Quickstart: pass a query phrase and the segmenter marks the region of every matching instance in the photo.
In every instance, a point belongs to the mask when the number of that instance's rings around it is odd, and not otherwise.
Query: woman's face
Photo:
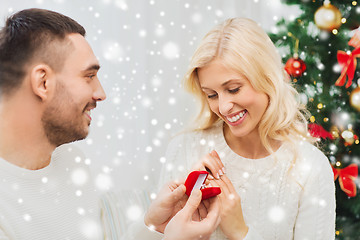
[[[268,96],[264,93],[255,91],[249,81],[240,74],[224,66],[219,59],[215,59],[206,66],[197,70],[200,85],[203,91],[207,96],[208,103],[212,111],[222,119],[228,126],[232,134],[236,137],[246,137],[250,134],[258,134],[258,125],[268,105]]]

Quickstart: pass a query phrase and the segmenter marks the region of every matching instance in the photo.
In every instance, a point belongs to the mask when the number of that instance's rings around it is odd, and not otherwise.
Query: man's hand
[[[177,183],[173,182],[167,184],[162,188],[158,194],[156,199],[152,202],[146,214],[144,219],[145,223],[148,227],[153,227],[157,231],[163,233],[166,226],[173,216],[180,210],[184,207],[188,198],[185,194],[187,188],[182,184]]]
[[[219,214],[220,210],[219,199],[216,197],[206,200],[203,205],[207,207],[207,212],[206,216],[201,214],[202,219],[199,221],[194,221],[193,218],[194,212],[198,211],[198,208],[201,203],[202,196],[201,191],[196,189],[192,191],[191,195],[183,209],[181,210],[170,220],[165,229],[164,236],[164,240],[204,240],[209,239],[212,233],[220,223],[220,216]]]

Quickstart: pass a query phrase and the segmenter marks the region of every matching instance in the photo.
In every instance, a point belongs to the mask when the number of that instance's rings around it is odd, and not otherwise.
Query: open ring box
[[[200,189],[202,193],[202,200],[204,200],[215,196],[221,193],[221,191],[220,187],[205,187],[205,182],[209,173],[206,171],[192,171],[188,176],[185,182],[186,189],[186,193],[189,197],[193,189]]]

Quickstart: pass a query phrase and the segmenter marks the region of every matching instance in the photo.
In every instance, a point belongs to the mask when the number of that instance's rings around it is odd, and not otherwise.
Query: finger
[[[203,199],[202,204],[204,204],[205,207],[207,211],[208,211],[208,210],[210,207],[210,202],[207,198],[206,200],[204,200]]]
[[[216,159],[218,163],[221,168],[222,172],[225,174],[226,172],[225,167],[223,163],[220,158],[220,157],[216,151],[214,149],[210,154]]]
[[[208,210],[207,209],[204,203],[205,202],[201,202],[198,209],[199,211],[200,221],[202,220],[200,219],[206,218]]]
[[[214,157],[209,154],[206,154],[203,159],[203,163],[205,166],[205,167],[209,169],[213,177],[216,177],[214,178],[219,179],[221,175],[223,175],[221,168],[221,167],[218,163],[218,162]]]
[[[214,183],[212,184],[215,184],[221,188],[221,194],[225,195],[229,195],[230,193],[229,189],[226,183],[221,179],[217,180],[214,180]]]
[[[170,199],[172,203],[176,203],[177,202],[185,195],[186,189],[185,185],[181,184],[183,185],[178,186],[176,189],[171,192],[171,197]]]
[[[206,224],[209,224],[215,228],[220,222],[220,201],[217,196],[213,198],[209,199],[210,205],[209,209],[208,207],[208,212],[206,218],[203,218],[202,222]]]
[[[229,179],[225,174],[222,178],[223,181],[226,185],[229,191],[230,192],[235,193],[233,192],[237,192],[236,191],[230,179]]]
[[[195,221],[199,222],[200,220],[200,216],[199,209],[197,209],[194,213],[192,217],[192,220]]]
[[[191,193],[189,198],[184,207],[181,211],[184,215],[185,214],[188,219],[191,219],[194,213],[198,208],[199,205],[201,201],[202,195],[201,191],[197,189],[193,189]]]

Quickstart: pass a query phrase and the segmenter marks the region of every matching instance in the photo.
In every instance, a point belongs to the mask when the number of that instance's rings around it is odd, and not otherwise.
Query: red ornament
[[[355,181],[358,176],[358,166],[355,164],[350,164],[350,165],[342,169],[335,168],[332,166],[333,171],[334,175],[334,182],[338,177],[339,179],[340,188],[350,197],[355,197],[356,195],[356,186]]]
[[[330,132],[326,131],[322,126],[317,124],[311,123],[312,124],[308,124],[309,134],[310,132],[311,136],[318,138],[322,138],[324,139],[328,138],[332,140],[334,139]]]
[[[288,60],[285,65],[285,69],[289,75],[293,76],[294,77],[298,77],[302,76],[303,73],[306,69],[306,65],[304,61],[297,57],[298,58],[294,57],[289,59]]]

